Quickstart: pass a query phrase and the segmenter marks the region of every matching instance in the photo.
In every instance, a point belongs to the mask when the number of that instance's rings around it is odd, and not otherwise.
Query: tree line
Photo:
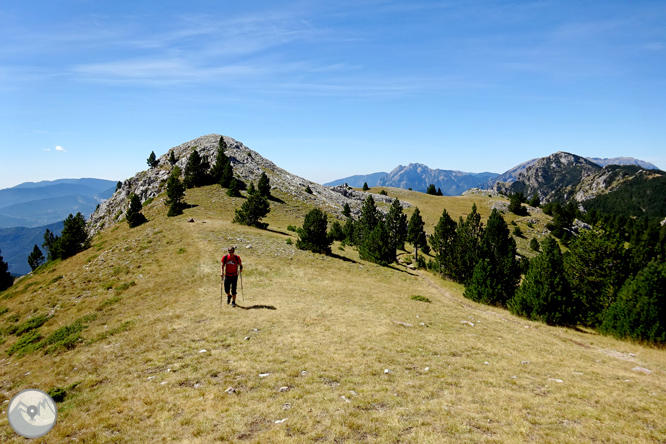
[[[455,222],[445,209],[431,235],[426,236],[418,207],[408,222],[396,198],[385,215],[378,211],[372,196],[367,196],[358,219],[352,218],[347,204],[342,210],[347,219],[343,226],[336,219],[327,232],[328,216],[318,208],[310,211],[298,233],[297,248],[328,254],[333,240],[357,247],[361,259],[387,266],[396,260],[396,253],[407,242],[414,244],[418,264],[465,286],[464,297],[478,302],[506,308],[514,314],[551,325],[592,327],[605,334],[658,344],[666,344],[666,226],[630,218],[595,213],[588,215],[588,221],[594,223],[593,228],[574,236],[568,229],[575,216],[575,204],[554,205],[548,210],[556,215],[551,223],[551,230],[565,239],[568,249],[564,252],[555,236],[548,236],[540,243],[533,238],[532,248],[541,252],[531,260],[518,254],[516,244],[500,211],[494,208],[484,226],[475,204],[469,214]],[[418,256],[418,250],[433,253],[427,265],[423,256]]]

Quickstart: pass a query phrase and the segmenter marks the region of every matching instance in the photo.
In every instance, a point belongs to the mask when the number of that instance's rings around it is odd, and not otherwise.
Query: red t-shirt
[[[223,265],[223,270],[226,270],[224,274],[227,276],[235,276],[238,274],[239,266],[241,266],[241,258],[234,254],[228,254],[223,257],[221,261]],[[226,268],[224,267],[226,264]]]

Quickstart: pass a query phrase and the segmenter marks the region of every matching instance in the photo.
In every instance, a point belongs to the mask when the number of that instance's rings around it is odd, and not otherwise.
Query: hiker
[[[233,246],[228,248],[228,254],[223,257],[221,261],[222,263],[222,273],[224,290],[227,296],[227,304],[231,303],[232,307],[236,307],[237,284],[239,272],[242,272],[243,267],[239,256],[234,254],[235,250]]]

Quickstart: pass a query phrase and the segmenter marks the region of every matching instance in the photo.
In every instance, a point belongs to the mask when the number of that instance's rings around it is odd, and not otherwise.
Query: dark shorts
[[[225,276],[224,279],[224,287],[225,293],[235,295],[237,294],[237,288],[238,276]]]

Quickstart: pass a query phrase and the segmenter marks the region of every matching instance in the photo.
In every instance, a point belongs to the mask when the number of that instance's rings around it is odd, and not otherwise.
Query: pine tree
[[[167,182],[166,190],[167,194],[166,204],[170,206],[167,215],[169,217],[173,217],[182,214],[182,202],[185,192],[185,188],[179,177],[181,172],[180,168],[176,166],[172,171]]]
[[[435,195],[437,194],[437,190],[434,184],[430,184],[427,189],[426,193],[430,195]]]
[[[363,189],[362,187],[363,191],[368,191],[369,189],[367,182],[364,182]]]
[[[331,225],[331,227],[328,234],[329,238],[333,241],[340,241],[340,242],[344,241],[346,236],[345,235],[343,228],[339,221],[335,220]]]
[[[533,237],[530,242],[530,249],[534,251],[539,252],[540,250],[540,245],[536,237]]]
[[[474,269],[469,283],[465,288],[464,297],[477,302],[493,305],[497,304],[498,295],[501,294],[502,290],[497,274],[492,265],[489,259],[482,258],[477,264]]]
[[[599,229],[583,231],[569,246],[569,252],[565,258],[564,266],[574,292],[583,300],[585,316],[584,323],[590,326],[597,326],[602,320],[603,313],[614,301],[628,274],[629,264],[629,256],[623,240],[615,233]]]
[[[508,227],[499,210],[493,209],[481,236],[479,247],[479,254],[481,258],[488,260],[489,268],[493,280],[496,284],[497,293],[484,295],[484,303],[505,306],[508,300],[512,298],[515,293],[521,274],[519,264],[516,260],[517,249],[515,241],[510,235]]]
[[[433,234],[429,237],[429,242],[432,247],[438,269],[442,274],[450,275],[452,267],[453,246],[456,233],[456,224],[449,215],[445,208],[434,230]]]
[[[228,186],[228,188],[226,194],[230,197],[241,197],[240,189],[240,185],[237,179],[232,177]]]
[[[220,180],[218,182],[221,187],[226,188],[231,187],[232,181],[235,180],[233,173],[233,169],[229,161],[224,167]]]
[[[347,217],[347,218],[351,217],[351,209],[348,203],[345,203],[343,207],[343,211],[342,212],[343,216]]]
[[[633,278],[628,279],[620,291],[616,301],[610,306],[600,327],[602,333],[614,335],[619,338],[627,338],[647,341],[657,344],[666,344],[666,297],[664,297],[664,289],[666,289],[666,264],[653,260]]]
[[[154,168],[159,164],[159,160],[157,159],[155,154],[153,150],[147,160],[147,164],[151,167],[149,168]]]
[[[28,263],[33,271],[45,262],[45,258],[42,252],[35,244],[33,250],[28,259]]]
[[[209,181],[208,173],[209,165],[207,160],[202,159],[198,151],[195,148],[188,159],[188,162],[184,172],[184,176],[183,183],[187,189],[206,185]]]
[[[539,196],[536,192],[529,202],[529,205],[536,208],[537,207],[539,207],[541,202]]]
[[[531,261],[523,282],[507,305],[510,311],[514,314],[551,325],[575,326],[579,317],[579,302],[572,291],[565,274],[561,251],[556,241],[552,237],[547,237],[542,244],[542,253]]]
[[[130,228],[136,227],[148,221],[142,213],[142,205],[140,200],[138,196],[133,193],[130,198],[130,205],[126,215],[126,219]]]
[[[86,228],[86,222],[84,216],[79,212],[74,217],[71,213],[65,220],[61,236],[55,238],[50,252],[55,258],[66,259],[89,247],[89,240]]]
[[[359,219],[356,223],[354,232],[355,236],[354,244],[359,246],[363,243],[363,239],[371,232],[372,232],[382,218],[380,213],[376,206],[373,196],[369,194],[364,201]]]
[[[402,205],[398,199],[394,199],[385,220],[388,234],[388,239],[390,246],[393,250],[395,256],[395,250],[404,250],[405,246],[404,245],[407,238],[407,215],[403,213]]]
[[[391,248],[387,239],[389,235],[385,223],[381,220],[379,220],[375,227],[365,235],[362,242],[359,246],[359,258],[373,262],[383,266],[387,266],[391,263],[395,261],[395,250]]]
[[[438,188],[437,191],[436,195],[439,196],[443,196],[443,194],[441,188]]]
[[[257,189],[260,195],[262,196],[270,199],[271,195],[270,193],[271,189],[270,181],[268,177],[265,172],[264,173],[263,171],[257,184]]]
[[[407,231],[407,240],[414,246],[415,250],[415,258],[418,262],[418,252],[419,248],[423,248],[427,246],[426,236],[424,230],[424,223],[420,214],[420,211],[418,207],[416,207],[409,221]]]
[[[42,245],[47,253],[47,260],[50,261],[56,259],[54,248],[55,241],[56,237],[49,229],[46,229],[44,236],[44,242]]]
[[[118,181],[116,185],[116,191],[120,190],[123,184],[122,181]]]
[[[0,253],[0,291],[3,291],[12,286],[14,281],[14,278],[8,270],[8,263],[4,261]]]
[[[220,184],[224,174],[227,167],[231,168],[230,159],[225,155],[226,143],[223,149],[223,143],[221,142],[218,148],[215,162],[211,170],[210,175],[210,182]],[[223,188],[228,188],[228,185]]]
[[[253,226],[261,228],[265,226],[259,221],[270,212],[270,204],[267,198],[259,194],[252,182],[248,189],[248,196],[241,208],[236,210],[236,215],[233,221],[246,225]]]
[[[170,165],[174,166],[177,162],[177,160],[175,157],[174,150],[170,151],[169,160]]]
[[[346,221],[344,227],[343,225],[344,241],[345,243],[351,245],[356,245],[356,224],[353,218],[349,217]]]
[[[522,216],[527,215],[527,210],[522,207],[522,203],[521,194],[516,193],[510,196],[510,202],[507,210],[517,215],[521,215]]]
[[[483,232],[483,225],[481,222],[481,216],[478,214],[476,205],[473,203],[472,210],[464,220],[461,216],[456,228],[451,257],[452,259],[450,273],[452,278],[458,282],[466,285],[472,277],[473,271],[480,258],[480,243]]]
[[[327,229],[328,222],[327,215],[319,209],[315,208],[306,214],[303,226],[297,230],[299,237],[296,243],[296,247],[302,250],[308,250],[317,253],[329,254],[331,250],[332,239],[328,236]]]

